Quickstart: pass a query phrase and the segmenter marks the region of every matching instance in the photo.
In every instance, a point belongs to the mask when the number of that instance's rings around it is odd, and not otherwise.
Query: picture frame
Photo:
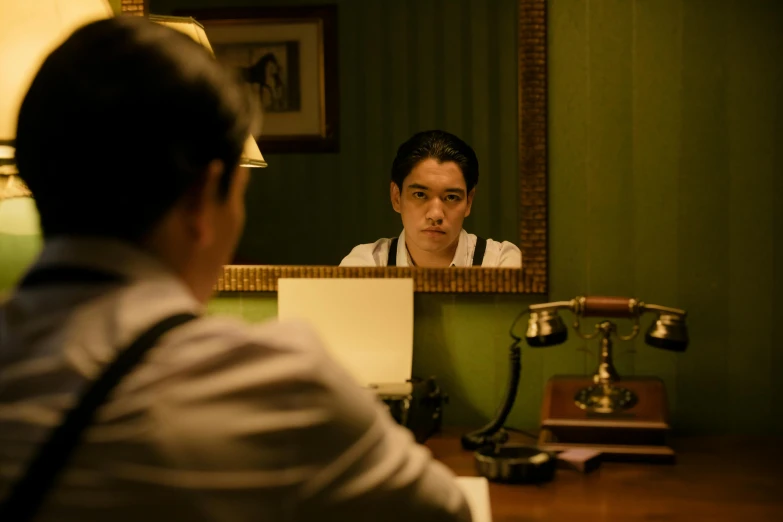
[[[339,153],[339,102],[337,28],[337,5],[318,6],[252,7],[181,9],[174,11],[175,16],[190,16],[202,24],[217,59],[237,74],[247,85],[263,109],[263,123],[256,141],[264,154],[285,153]]]

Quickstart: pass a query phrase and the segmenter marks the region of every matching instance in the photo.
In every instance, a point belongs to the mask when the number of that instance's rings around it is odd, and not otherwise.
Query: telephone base
[[[626,460],[673,463],[675,459],[675,453],[668,443],[671,427],[669,422],[667,400],[663,382],[657,377],[639,377],[624,379],[616,383],[634,394],[638,399],[631,407],[612,413],[602,413],[581,408],[576,399],[584,389],[595,384],[589,376],[555,376],[547,382],[542,408],[541,430],[538,442],[540,448],[550,451],[560,451],[577,448],[601,451],[603,460]]]

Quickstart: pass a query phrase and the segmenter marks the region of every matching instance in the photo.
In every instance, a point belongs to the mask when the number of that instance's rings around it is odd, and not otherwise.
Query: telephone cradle
[[[590,449],[602,452],[602,460],[645,461],[650,462],[673,463],[676,459],[675,452],[669,445],[670,425],[665,387],[662,381],[655,377],[642,377],[624,378],[610,384],[619,391],[634,397],[633,403],[627,408],[609,413],[604,413],[580,407],[579,402],[584,402],[584,395],[587,390],[596,386],[594,379],[587,376],[555,376],[547,382],[541,413],[541,427],[538,443],[540,448],[551,451],[561,451],[575,448]]]

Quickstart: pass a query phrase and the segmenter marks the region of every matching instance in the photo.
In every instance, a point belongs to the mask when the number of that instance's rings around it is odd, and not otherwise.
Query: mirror
[[[277,57],[272,77],[287,90],[267,113],[258,143],[270,167],[252,176],[247,197],[247,225],[233,265],[226,267],[217,289],[224,291],[275,291],[278,277],[414,277],[416,291],[546,293],[547,289],[546,66],[546,0],[502,0],[485,5],[461,4],[442,12],[434,0],[413,3],[358,2],[324,7],[173,9],[176,16],[192,16],[203,24],[216,55],[246,71],[270,53]],[[483,238],[514,243],[521,251],[524,268],[434,268],[338,266],[357,245],[371,245],[381,238],[398,238],[404,227],[392,204],[391,171],[397,148],[417,132],[439,128],[461,138],[475,151],[479,165],[479,179],[464,230]],[[306,92],[304,77],[317,78],[313,92]]]

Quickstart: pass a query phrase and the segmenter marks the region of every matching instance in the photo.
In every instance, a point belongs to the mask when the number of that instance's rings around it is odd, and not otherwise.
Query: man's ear
[[[474,187],[468,194],[466,198],[466,208],[465,217],[469,216],[471,211],[473,199],[474,199],[475,193],[476,188]]]
[[[396,183],[392,181],[390,187],[390,197],[393,208],[397,213],[401,213],[401,195],[400,190]]]
[[[200,181],[193,186],[186,196],[186,206],[189,217],[190,230],[200,245],[205,246],[211,244],[214,240],[216,232],[214,219],[216,208],[220,201],[220,182],[224,172],[224,166],[221,160],[213,160],[208,164]]]

